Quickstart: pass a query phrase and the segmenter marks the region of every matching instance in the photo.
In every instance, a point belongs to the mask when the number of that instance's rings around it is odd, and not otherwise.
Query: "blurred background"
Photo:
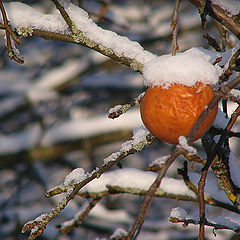
[[[24,223],[51,209],[59,200],[61,196],[50,199],[43,197],[46,190],[61,183],[69,172],[79,166],[89,171],[102,164],[102,160],[119,149],[124,141],[131,139],[132,129],[142,124],[139,115],[139,108],[134,108],[118,119],[112,120],[107,118],[108,110],[116,105],[128,103],[145,90],[141,75],[89,49],[74,44],[56,41],[47,41],[37,37],[25,38],[19,48],[25,62],[22,66],[9,60],[4,40],[4,30],[0,34],[0,199],[0,238],[8,240],[19,239],[27,239],[27,234],[20,233]],[[172,0],[151,1],[137,0],[108,0],[103,1],[91,0],[80,1],[75,0],[74,3],[87,11],[91,17],[99,26],[116,32],[138,42],[146,49],[158,55],[171,53],[171,30],[170,26],[174,5]],[[105,197],[82,225],[67,235],[60,235],[54,226],[71,218],[85,200],[77,198],[55,219],[50,223],[40,239],[53,240],[109,238],[117,227],[128,229],[136,216],[143,197],[127,195],[118,195]],[[180,206],[192,212],[198,212],[197,203],[182,202],[161,198],[153,201],[141,233],[138,239],[167,239],[176,240],[197,239],[197,227],[191,226],[185,229],[178,225],[173,225],[167,221],[171,208]],[[202,47],[211,49],[202,35],[201,22],[197,9],[187,1],[182,1],[180,6],[178,43],[181,51],[194,47]],[[172,146],[158,140],[139,153],[129,156],[121,162],[122,167],[131,167],[145,169],[154,159],[171,153]],[[29,1],[22,1],[43,13],[56,11],[54,5],[49,0]],[[239,235],[234,234],[229,231],[218,231],[215,238],[211,229],[207,229],[207,239],[240,239]],[[219,40],[218,29],[209,17],[207,28],[208,33]],[[168,176],[180,178],[177,174],[177,168],[182,167],[182,160],[180,159],[169,169]],[[235,151],[236,158],[240,160],[239,140],[233,139],[231,144]],[[212,207],[207,209],[211,215],[224,214],[224,210]],[[229,38],[233,47],[237,41],[230,33]],[[194,144],[201,153],[200,141]],[[125,216],[120,219],[119,214]]]

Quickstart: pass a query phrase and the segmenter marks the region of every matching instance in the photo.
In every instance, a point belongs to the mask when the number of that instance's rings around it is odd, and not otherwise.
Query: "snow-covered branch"
[[[51,197],[62,193],[67,191],[67,196],[62,199],[53,210],[48,213],[44,214],[32,221],[27,222],[23,227],[22,232],[26,232],[27,230],[32,229],[30,234],[30,238],[33,239],[41,235],[45,228],[47,224],[63,210],[67,205],[70,200],[72,200],[79,191],[81,189],[90,182],[95,179],[100,177],[103,173],[114,165],[121,160],[127,156],[135,153],[142,150],[145,145],[151,144],[154,138],[148,131],[139,129],[134,135],[132,140],[125,143],[122,147],[119,152],[113,154],[107,158],[103,160],[104,164],[99,170],[98,168],[90,173],[85,173],[84,169],[80,168],[74,170],[68,175],[66,177],[63,184],[51,190],[46,193],[46,197]]]
[[[21,3],[14,3],[5,4],[6,11],[8,14],[11,25],[18,33],[19,35],[28,36],[36,36],[51,40],[57,40],[75,43],[90,48],[99,52],[106,56],[111,58],[122,64],[126,65],[136,71],[142,72],[143,64],[156,56],[145,50],[136,42],[131,41],[126,37],[119,36],[115,33],[108,30],[105,30],[99,27],[92,21],[84,10],[70,3],[66,4],[65,8],[59,7],[62,13],[66,13],[68,17],[66,22],[64,18],[59,13],[49,14],[41,13],[26,5]],[[0,28],[5,28],[4,24],[0,22]]]
[[[240,26],[239,17],[240,17],[239,13],[240,11],[239,7],[239,3],[237,0],[235,5],[227,4],[227,0],[225,5],[224,6],[224,1],[219,2],[215,0],[214,1],[196,0],[188,0],[198,8],[201,15],[206,15],[206,14],[212,17],[219,22],[225,26],[236,35],[237,38],[240,39]]]
[[[192,216],[188,216],[186,211],[183,209],[179,207],[178,207],[171,210],[171,214],[169,218],[169,221],[173,223],[183,223],[183,227],[185,228],[190,224],[199,225],[200,223],[200,219]],[[240,225],[236,222],[235,222],[231,219],[225,218],[221,216],[222,217],[219,216],[214,219],[210,219],[205,221],[204,224],[205,226],[209,226],[214,228],[214,230],[225,229],[231,230],[238,233],[240,230]]]
[[[109,111],[109,113],[108,117],[114,119],[114,118],[118,118],[121,115],[127,111],[132,107],[134,106],[138,106],[140,104],[141,100],[145,93],[144,92],[142,93],[137,97],[135,98],[134,99],[131,103],[122,105],[118,105],[113,108],[112,107]]]

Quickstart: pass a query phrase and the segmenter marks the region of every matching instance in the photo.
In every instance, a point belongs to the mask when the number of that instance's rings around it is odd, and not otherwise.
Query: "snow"
[[[91,210],[89,215],[92,216],[97,217],[95,218],[101,219],[107,221],[115,222],[119,223],[121,222],[126,223],[131,223],[132,221],[132,219],[130,215],[124,210],[110,210],[106,209],[103,205],[98,203],[95,207]]]
[[[173,84],[179,84],[187,86],[192,86],[199,82],[206,84],[217,84],[218,78],[222,71],[220,67],[212,65],[212,55],[205,52],[200,49],[192,48],[182,53],[178,53],[176,56],[166,55],[156,57],[149,61],[144,65],[143,72],[144,79],[145,85],[150,86],[161,86],[167,88]]]
[[[235,97],[239,99],[240,99],[240,91],[236,89],[232,89],[230,92],[230,94],[231,94]]]
[[[106,57],[94,51],[95,52],[88,53],[88,55],[83,58],[79,59],[73,59],[65,61],[62,65],[54,68],[49,71],[45,74],[35,80],[37,82],[26,89],[26,93],[28,97],[31,101],[36,102],[42,100],[46,101],[47,100],[56,98],[59,95],[53,90],[60,86],[65,84],[73,79],[88,69],[91,65],[95,64],[99,64],[106,61]]]
[[[187,215],[187,213],[185,209],[178,207],[171,209],[170,217],[180,219],[185,219]]]
[[[147,135],[150,133],[147,128],[146,129],[143,125],[142,127],[138,127],[133,129],[133,141],[134,139],[133,143],[136,144],[141,142],[145,140]]]
[[[76,26],[86,37],[92,40],[103,47],[111,48],[111,52],[118,55],[122,55],[126,57],[131,59],[135,59],[139,62],[143,64],[155,56],[151,52],[145,51],[139,43],[131,41],[126,37],[120,36],[114,32],[100,28],[90,19],[87,12],[71,3],[65,4],[65,9]],[[56,9],[54,13],[48,14],[41,13],[30,7],[22,3],[16,2],[10,3],[5,5],[9,20],[14,28],[20,29],[24,27],[25,28],[39,29],[43,30],[56,32],[61,33],[70,34],[70,30],[62,17]],[[81,38],[81,36],[74,36],[76,42],[79,41],[78,37]]]
[[[103,158],[104,165],[108,164],[110,161],[114,161],[123,153],[125,153],[132,149],[140,150],[143,145],[141,144],[144,143],[146,141],[146,137],[149,133],[149,131],[144,127],[139,127],[134,129],[133,130],[133,135],[132,140],[124,142],[122,145],[121,149],[117,152],[112,154],[108,157],[104,159]],[[139,149],[138,148],[138,144],[140,144]]]
[[[213,224],[225,226],[229,228],[237,231],[240,228],[239,221],[235,219],[230,216],[218,216],[215,218],[207,218],[209,222]],[[186,210],[182,208],[178,207],[171,209],[170,218],[176,218],[180,220],[180,221],[189,220],[193,220],[197,222],[199,221],[199,214],[198,212],[197,216],[190,216],[188,215]]]
[[[121,155],[121,152],[115,152],[117,153],[113,153],[108,157],[104,159],[103,160],[104,165],[108,164],[109,162],[114,161]]]
[[[60,14],[56,12],[57,13],[48,14],[44,14],[25,4],[18,2],[12,2],[10,3],[6,3],[4,4],[8,19],[11,23],[12,27],[17,28],[35,28],[43,30],[55,31],[64,33],[68,28],[67,25],[63,20]]]
[[[41,140],[40,146],[45,147],[50,146],[63,141],[70,141],[76,139],[82,139],[80,138],[95,136],[113,131],[126,130],[131,130],[139,126],[143,126],[139,113],[139,109],[135,110],[130,110],[127,115],[121,117],[113,121],[104,115],[90,118],[79,118],[70,120],[61,124],[55,126],[46,131]],[[12,153],[30,149],[39,143],[41,135],[41,130],[39,126],[35,124],[21,132],[5,135],[7,134],[0,134],[0,154]],[[143,140],[145,135],[149,133],[147,129],[143,127],[138,130],[133,140],[128,142],[122,150],[125,151],[128,147],[132,148],[133,144],[137,144],[138,142]],[[107,160],[110,161],[115,159],[116,155],[112,154]],[[11,102],[7,102],[6,106],[11,106]],[[5,104],[3,109],[5,110]]]
[[[120,223],[131,223],[132,221],[132,219],[130,215],[124,210],[109,210],[105,208],[102,204],[98,203],[99,204],[95,205],[89,213],[88,215],[89,217],[93,217],[106,221]],[[66,221],[62,224],[60,224],[64,227],[70,226],[70,225],[74,224],[75,221],[79,219],[79,216],[85,211],[89,204],[89,202],[84,202],[86,203],[82,205],[80,209],[75,215],[73,219]]]
[[[197,150],[193,147],[189,145],[188,145],[186,137],[182,136],[180,136],[179,139],[179,146],[188,151],[190,155],[195,155],[197,154]]]
[[[146,141],[146,137],[150,132],[144,127],[137,127],[139,128],[134,128],[133,131],[133,135],[132,140],[126,142],[122,144],[121,152],[125,152],[130,150],[131,149],[136,145],[142,142]]]
[[[109,172],[102,174],[99,179],[95,179],[86,185],[80,192],[95,192],[97,193],[107,191],[107,185],[118,186],[124,188],[134,188],[141,189],[147,191],[151,185],[155,181],[157,174],[153,172],[148,172],[133,168],[123,168],[125,169],[120,169]],[[176,194],[181,195],[185,195],[191,197],[196,197],[192,191],[188,189],[183,180],[180,180],[167,177],[164,177],[161,184],[160,189],[168,193]]]
[[[122,108],[122,105],[117,105],[114,107],[109,109],[109,114],[116,112]]]
[[[111,239],[115,238],[113,239],[118,239],[119,237],[119,239],[125,236],[127,236],[128,232],[126,230],[119,228],[118,227],[110,237]]]
[[[68,186],[79,183],[80,182],[81,182],[86,179],[88,175],[86,174],[84,169],[82,168],[77,168],[75,169],[66,176],[64,182],[64,186]]]
[[[221,52],[222,59],[220,63],[222,65],[224,65],[224,70],[226,70],[228,66],[228,64],[231,58],[237,51],[240,47],[240,43],[237,43],[235,47],[231,48],[226,51],[222,53]]]
[[[133,110],[135,111],[130,110],[126,117],[125,115],[113,121],[105,116],[107,115],[98,116],[89,118],[80,118],[71,120],[53,128],[48,130],[43,137],[42,142],[42,146],[48,146],[58,142],[75,139],[82,138],[89,136],[95,136],[101,134],[105,132],[118,131],[122,129],[133,129],[134,127],[141,126],[142,124],[138,110]]]
[[[240,4],[238,0],[212,0],[212,4],[215,4],[219,6],[229,13],[233,15],[235,15],[239,14],[240,10]]]
[[[39,141],[39,139],[41,135],[41,130],[39,126],[37,125],[32,125],[34,126],[30,126],[22,132],[14,134],[15,133],[6,135],[0,134],[0,154],[2,154],[11,153],[11,154],[25,150],[27,150],[30,148],[34,147]]]
[[[170,156],[171,155],[165,155],[167,156],[162,156],[157,158],[149,164],[149,167],[151,167],[155,165],[164,165],[167,160]]]

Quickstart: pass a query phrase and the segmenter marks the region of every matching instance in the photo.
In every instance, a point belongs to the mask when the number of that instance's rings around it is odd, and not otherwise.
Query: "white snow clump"
[[[187,86],[194,86],[198,82],[205,84],[216,84],[219,76],[222,71],[220,67],[216,65],[212,65],[213,60],[212,51],[211,54],[207,53],[211,51],[205,51],[201,48],[192,48],[182,53],[178,53],[176,56],[166,55],[154,58],[146,63],[143,69],[143,73],[145,85],[150,86],[161,86],[167,88],[173,84],[179,84]]]
[[[185,219],[187,215],[187,213],[185,209],[178,207],[171,209],[170,217],[180,219]]]

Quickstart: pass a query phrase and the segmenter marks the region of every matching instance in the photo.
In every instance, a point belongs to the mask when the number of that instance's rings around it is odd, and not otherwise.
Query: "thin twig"
[[[218,142],[216,147],[212,153],[212,155],[205,165],[204,166],[202,170],[202,171],[206,170],[210,167],[212,162],[214,159],[216,155],[220,150],[224,142],[228,137],[228,134],[233,126],[237,119],[240,114],[240,107],[239,105],[232,115],[226,127],[221,135],[221,136]]]
[[[231,230],[237,233],[240,232],[240,227],[236,225],[237,226],[229,226],[217,223],[215,221],[213,222],[209,221],[205,221],[204,224],[207,226],[213,227],[216,230],[220,229],[224,229]],[[169,221],[173,223],[183,223],[184,228],[190,224],[199,225],[201,221],[194,219],[188,218],[184,219],[180,219],[175,217],[169,217]]]
[[[148,134],[142,142],[137,142],[135,145],[134,142],[135,141],[128,143],[133,145],[131,149],[124,150],[124,148],[120,153],[114,160],[110,161],[109,161],[105,164],[98,170],[97,170],[90,174],[91,175],[79,183],[74,184],[71,191],[67,194],[67,196],[62,199],[53,210],[48,213],[44,214],[41,216],[32,221],[30,221],[23,226],[22,231],[24,233],[30,229],[32,229],[32,230],[29,237],[30,239],[34,239],[42,234],[46,227],[49,222],[60,213],[77,194],[81,188],[94,179],[100,177],[102,173],[103,173],[114,165],[121,160],[127,156],[135,153],[142,150],[145,145],[151,144],[154,138],[152,134]],[[55,195],[59,194],[63,192],[61,188],[62,187],[60,187],[45,193],[46,197],[51,197]]]
[[[205,10],[204,13],[212,17],[229,29],[239,40],[240,38],[240,28],[239,15],[237,15],[233,16],[229,14],[222,8],[216,4],[211,3],[212,2],[208,0],[189,0],[189,2],[190,2],[198,8],[200,12],[204,12],[202,11]],[[206,2],[211,2],[207,6]]]
[[[209,130],[212,136],[213,135],[221,135],[223,133],[224,129],[220,128],[217,128],[212,126]],[[228,135],[228,138],[235,137],[240,138],[240,132],[234,132],[230,131]]]
[[[209,103],[208,105],[203,111],[195,122],[193,127],[189,133],[187,137],[187,139],[191,142],[194,138],[198,130],[205,119],[208,115],[214,108],[223,97],[224,96],[225,96],[235,87],[239,84],[240,84],[240,77],[238,77],[236,78],[227,84],[221,87],[219,91],[218,91]]]
[[[70,220],[69,224],[63,224],[57,225],[57,228],[61,229],[58,231],[63,234],[65,234],[69,233],[72,229],[77,227],[81,225],[85,217],[86,218],[89,214],[89,213],[101,199],[102,198],[97,198],[99,199],[92,199],[88,205],[82,213],[77,216],[75,216],[73,220]]]
[[[234,124],[237,118],[240,114],[240,106],[238,106],[238,107],[234,113],[229,121],[218,142],[215,149],[214,150],[211,155],[208,159],[206,163],[202,169],[201,177],[199,182],[198,185],[199,205],[200,219],[200,223],[199,240],[204,240],[204,222],[206,221],[205,216],[205,207],[204,194],[204,190],[207,174],[210,167],[216,156],[222,147],[223,144],[226,139],[227,139],[229,131],[230,131]]]
[[[66,42],[70,42],[76,44],[89,48],[98,52],[114,60],[120,64],[122,64],[134,70],[135,71],[142,73],[143,69],[143,63],[140,62],[135,59],[124,56],[124,55],[105,47],[104,48],[95,42],[85,36],[83,36],[83,41],[78,40],[78,41],[71,35],[70,35],[43,30],[37,29],[33,29],[30,36],[34,36],[42,38],[46,40],[54,40]],[[0,29],[5,29],[5,28],[4,24],[0,23]]]
[[[217,52],[221,52],[221,48],[220,47],[216,40],[207,33],[206,32],[203,36],[203,38],[205,38],[208,42],[208,44],[214,48]]]
[[[228,33],[226,27],[223,27],[225,26],[219,23],[219,22],[214,19],[214,21],[219,31],[220,35],[220,37],[222,44],[221,52],[225,52],[226,50],[227,41],[227,37]]]
[[[128,111],[131,107],[136,106],[138,106],[140,104],[141,100],[143,97],[145,93],[146,92],[143,92],[130,103],[129,104],[119,105],[115,107],[110,109],[109,112],[108,118],[115,119],[113,118],[117,118],[124,113]]]
[[[16,35],[11,28],[8,23],[10,21],[8,21],[4,6],[3,5],[2,1],[0,0],[0,9],[2,14],[4,25],[4,27],[6,35],[7,46],[9,58],[12,60],[12,59],[21,64],[22,64],[25,62],[16,55],[12,46],[11,40],[11,36],[13,36],[12,40],[18,42],[16,43],[21,43],[21,41]]]
[[[178,14],[180,2],[180,0],[175,0],[175,4],[174,9],[173,18],[171,24],[172,30],[173,28],[172,39],[172,56],[175,56],[177,51],[179,50],[179,47],[177,42],[177,38],[178,22]]]
[[[240,83],[240,77],[237,77],[232,81],[220,88],[219,93],[221,94],[216,94],[204,110],[199,117],[195,122],[193,127],[189,133],[187,137],[190,142],[191,142],[203,122],[207,116],[218,103],[224,95],[228,94],[231,90],[232,89]],[[200,219],[200,223],[199,240],[204,240],[204,228],[205,214],[204,193],[204,189],[208,168],[206,170],[204,169],[201,176],[198,186],[199,203]],[[215,157],[215,155],[210,161],[212,162]]]
[[[58,1],[59,0],[52,0],[56,7],[59,11],[62,16],[69,27],[69,28],[73,35],[75,35],[79,33],[79,31],[76,26],[74,22],[73,22],[68,14]]]
[[[230,60],[229,63],[227,70],[223,72],[221,76],[219,78],[219,84],[220,84],[225,81],[227,81],[232,74],[234,70],[236,65],[235,61],[237,60],[240,55],[240,47],[233,55]]]
[[[138,216],[129,232],[128,236],[127,237],[123,237],[123,239],[129,239],[127,240],[133,239],[134,236],[139,227],[144,223],[144,220],[149,207],[153,199],[155,193],[160,185],[162,180],[166,173],[168,169],[178,156],[182,154],[181,148],[177,148],[177,146],[172,154],[165,163],[165,166],[158,171],[158,174],[156,179],[149,189],[145,198],[143,202],[139,213]]]

